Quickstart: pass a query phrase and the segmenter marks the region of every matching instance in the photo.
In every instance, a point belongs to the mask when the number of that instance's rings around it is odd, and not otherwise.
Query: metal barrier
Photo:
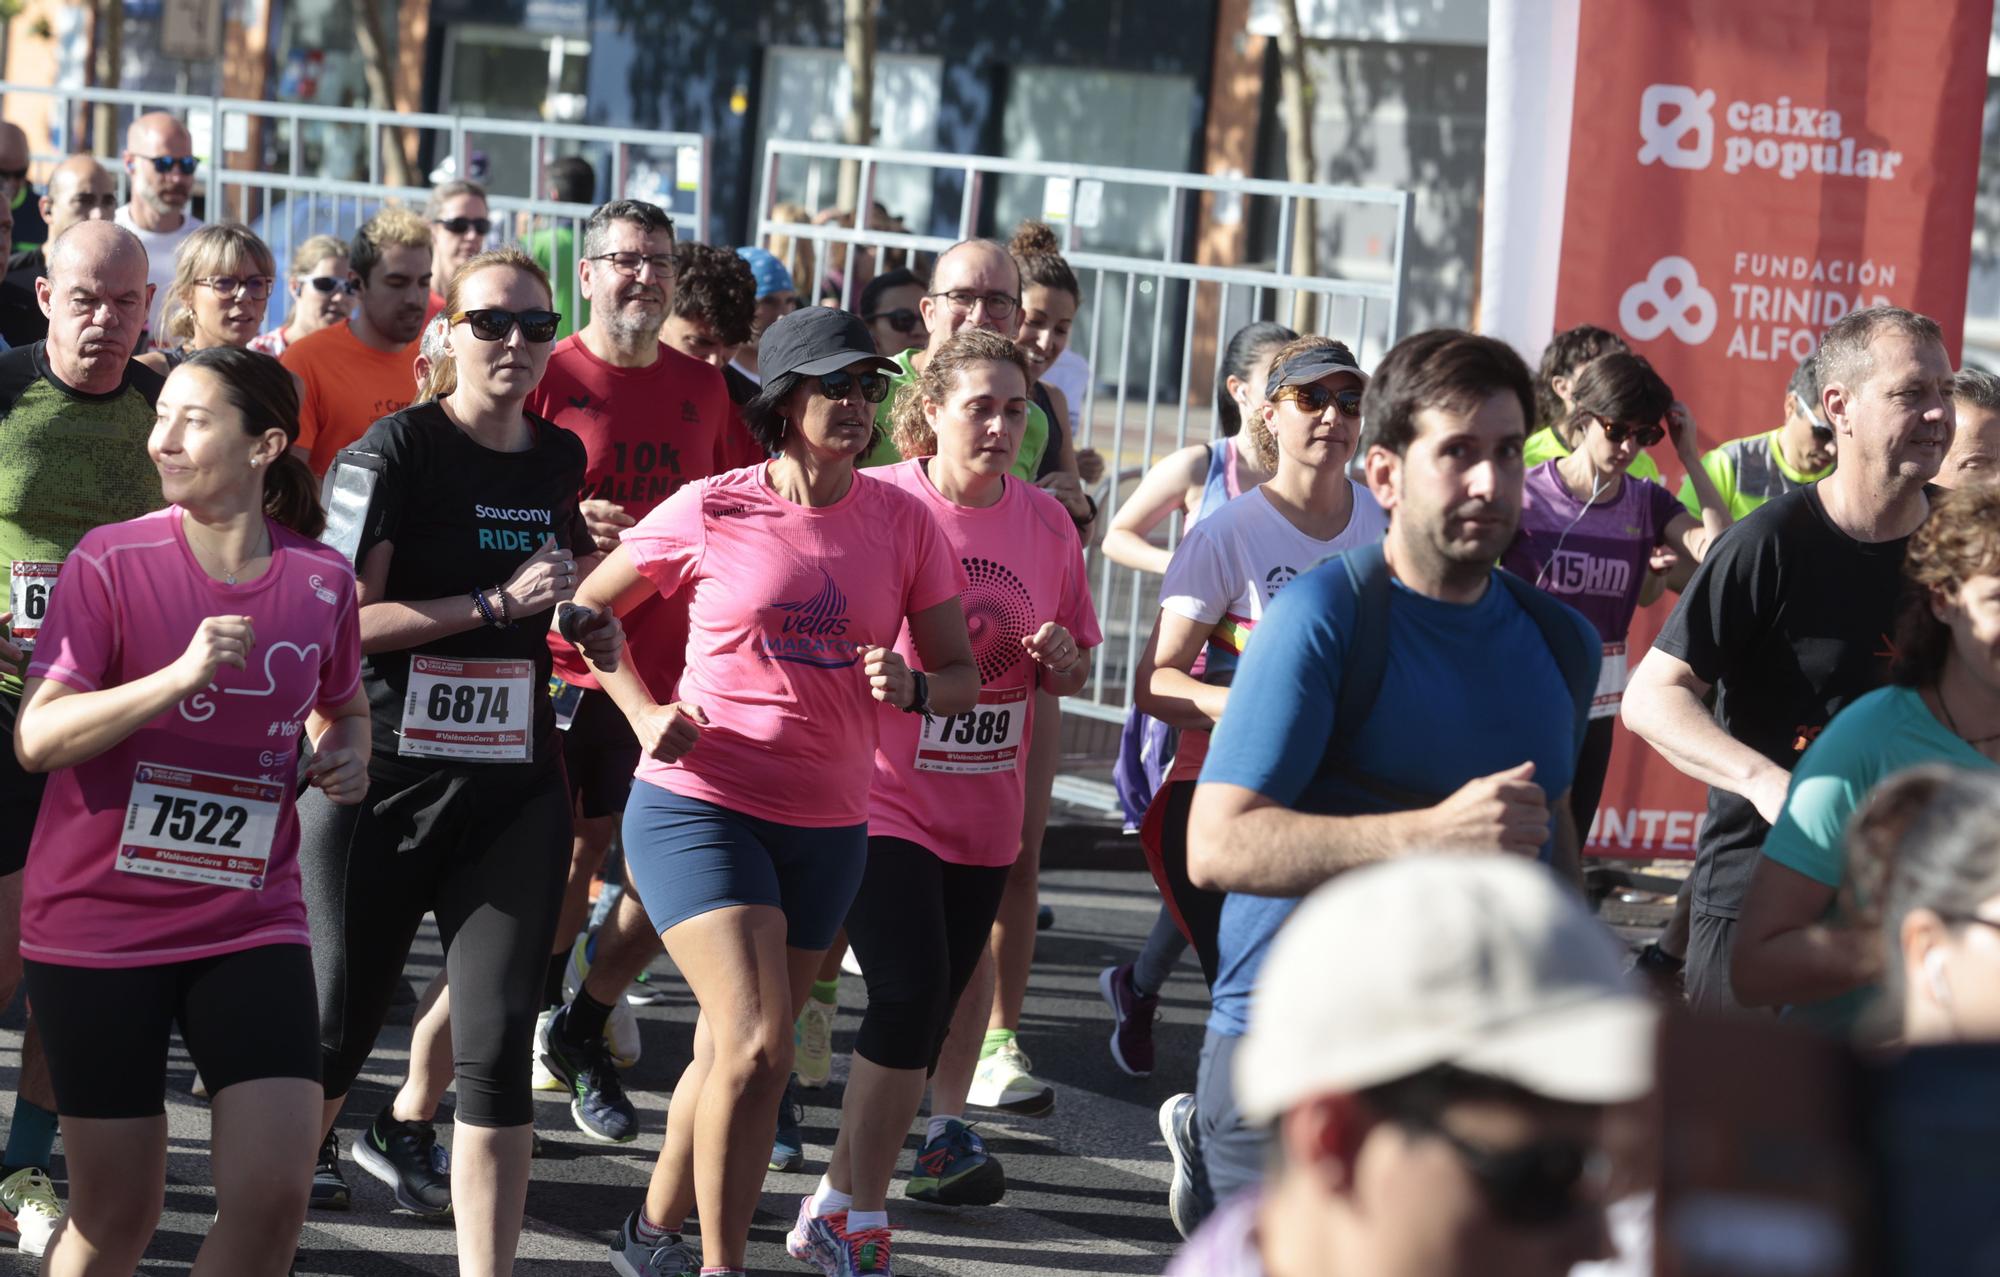
[[[1216,433],[1212,398],[1229,332],[1254,319],[1291,320],[1295,299],[1307,297],[1314,331],[1346,340],[1367,367],[1397,338],[1411,204],[1409,193],[792,141],[768,141],[750,239],[767,247],[774,239],[810,278],[798,282],[803,299],[814,300],[823,263],[838,263],[838,286],[826,285],[847,308],[859,304],[858,272],[844,269],[848,257],[870,252],[876,265],[937,254],[958,240],[986,233],[1003,240],[1022,214],[1054,225],[1085,292],[1071,341],[1091,370],[1082,404],[1071,407],[1076,446],[1098,449],[1108,466],[1098,500],[1107,524],[1124,493],[1161,457]],[[1131,679],[1157,610],[1159,579],[1115,564],[1093,548],[1090,559],[1094,594],[1105,636],[1086,690],[1065,702],[1066,711],[1118,722],[1131,702]],[[1271,264],[1207,265],[1192,261],[1198,199],[1210,195],[1213,215],[1271,229],[1274,261],[1287,262],[1301,211],[1314,229],[1374,220],[1375,250],[1337,255],[1328,274],[1294,276]],[[881,191],[918,207],[897,210],[921,227],[952,227],[947,235],[777,219],[773,211],[787,201],[802,205],[809,218],[828,211],[834,166],[843,161],[858,165],[858,207],[872,209]],[[1168,527],[1169,546],[1180,536],[1178,515]]]

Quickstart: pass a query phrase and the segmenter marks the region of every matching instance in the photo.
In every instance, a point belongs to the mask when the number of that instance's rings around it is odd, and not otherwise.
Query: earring
[[[248,464],[253,468],[257,468],[261,466],[261,458],[252,456]]]

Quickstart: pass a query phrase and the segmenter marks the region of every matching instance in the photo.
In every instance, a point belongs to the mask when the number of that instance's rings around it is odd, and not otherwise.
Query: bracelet
[[[484,591],[476,590],[469,593],[471,598],[475,603],[479,613],[486,625],[493,626],[498,624],[494,614],[484,596]]]
[[[1099,507],[1094,498],[1088,493],[1082,493],[1088,507],[1088,514],[1080,519],[1072,515],[1073,522],[1080,528],[1084,525],[1093,522],[1098,517]]]
[[[911,670],[913,685],[912,703],[902,708],[905,713],[921,713],[928,720],[930,716],[928,690],[928,678],[922,670]]]
[[[511,628],[512,624],[509,607],[509,601],[503,585],[497,585],[492,589],[498,601],[500,612],[500,619],[498,623],[501,628]]]

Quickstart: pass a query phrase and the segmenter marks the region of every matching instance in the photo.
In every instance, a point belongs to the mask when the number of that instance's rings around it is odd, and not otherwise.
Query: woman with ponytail
[[[283,1272],[292,1259],[304,1217],[320,1118],[320,1049],[294,799],[300,741],[313,739],[307,781],[329,802],[352,805],[364,795],[370,746],[353,573],[342,556],[313,539],[324,524],[310,473],[288,453],[299,427],[296,383],[273,357],[230,347],[196,351],[164,383],[148,445],[168,508],[86,534],[62,567],[39,632],[14,742],[23,767],[52,774],[34,833],[23,895],[22,953],[53,1077],[72,1186],[68,1222],[51,1243],[45,1273],[130,1273],[142,1258],[160,1215],[167,1148],[164,1096],[170,1034],[177,1027],[212,1098],[212,1155],[218,1213],[196,1261],[196,1272]]]

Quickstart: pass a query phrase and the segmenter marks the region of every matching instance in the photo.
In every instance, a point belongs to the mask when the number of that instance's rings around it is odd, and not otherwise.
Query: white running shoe
[[[16,1172],[0,1182],[0,1233],[14,1231],[19,1252],[31,1256],[43,1256],[63,1216],[63,1205],[51,1181],[42,1169],[30,1167]]]
[[[564,1092],[568,1090],[564,1083],[551,1072],[543,1062],[539,1047],[550,1019],[554,1013],[554,1008],[547,1008],[538,1013],[535,1036],[531,1042],[531,1090],[548,1092]]]
[[[1010,1042],[978,1062],[968,1095],[968,1102],[976,1106],[996,1109],[1024,1116],[1042,1116],[1053,1110],[1056,1098],[1053,1087],[1031,1076],[1031,1063],[1016,1042]]]
[[[825,1087],[831,1077],[831,1033],[836,1007],[809,996],[795,1026],[796,1032],[795,1068],[801,1086],[810,1089]]]
[[[634,1011],[622,994],[613,1005],[603,1034],[614,1064],[621,1070],[629,1069],[640,1060],[642,1052],[642,1040]],[[587,931],[580,935],[573,946],[564,974],[562,990],[565,1003],[573,1001],[586,979],[591,966],[590,947],[596,936],[596,931]]]

